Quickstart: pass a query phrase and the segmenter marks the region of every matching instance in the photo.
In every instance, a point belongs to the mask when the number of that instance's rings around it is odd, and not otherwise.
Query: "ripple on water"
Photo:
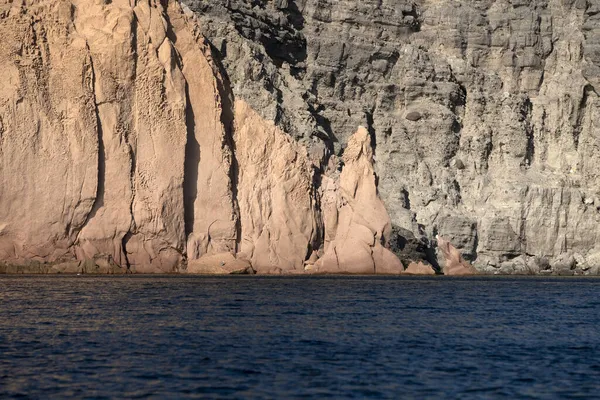
[[[280,398],[354,398],[393,399],[401,397],[426,398],[564,398],[593,396],[600,389],[599,312],[596,290],[597,280],[583,279],[477,277],[466,279],[359,277],[274,278],[246,277],[99,277],[0,276],[0,397],[75,397]]]

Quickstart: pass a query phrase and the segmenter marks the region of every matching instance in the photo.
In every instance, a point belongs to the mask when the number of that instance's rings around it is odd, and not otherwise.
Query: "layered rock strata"
[[[437,270],[443,269],[446,258],[434,239],[439,234],[455,247],[462,259],[486,273],[596,274],[600,267],[600,180],[595,165],[600,156],[597,134],[600,6],[591,0],[493,0],[456,2],[451,0],[186,0],[182,2],[149,0],[0,0],[0,216],[0,270],[26,271],[174,272],[214,264],[248,265],[260,273],[368,272],[397,273],[404,266],[425,259]]]
[[[476,1],[430,0],[353,0],[333,1],[311,0],[183,0],[200,18],[203,33],[218,51],[236,94],[303,144],[326,176],[331,170],[331,160],[340,160],[358,124],[372,132],[380,194],[391,218],[393,250],[407,263],[422,256],[437,264],[435,237],[438,233],[453,243],[465,258],[486,273],[597,273],[600,191],[596,162],[599,157],[597,125],[598,104],[600,4],[591,0],[494,0]],[[403,246],[416,242],[420,255]]]

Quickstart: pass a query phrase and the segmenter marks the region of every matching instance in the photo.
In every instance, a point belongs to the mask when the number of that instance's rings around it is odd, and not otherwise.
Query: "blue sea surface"
[[[498,277],[464,278],[432,277],[243,277],[137,276],[109,277],[69,276],[0,276],[0,398],[224,398],[228,399],[347,398],[393,399],[484,398],[587,398],[600,396],[600,280],[583,278]]]

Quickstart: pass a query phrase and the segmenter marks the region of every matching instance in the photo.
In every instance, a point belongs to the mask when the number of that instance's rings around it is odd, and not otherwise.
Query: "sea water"
[[[0,397],[65,398],[369,398],[374,399],[423,398],[567,398],[600,396],[600,279],[524,277],[520,278],[296,277],[240,277],[140,276],[106,277],[72,276],[0,276]]]

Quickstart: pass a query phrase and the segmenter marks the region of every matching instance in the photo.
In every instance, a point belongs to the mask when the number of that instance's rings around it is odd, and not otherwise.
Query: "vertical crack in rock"
[[[94,62],[89,47],[86,42],[86,49],[88,53],[88,58],[91,75],[91,84],[92,96],[94,104],[94,109],[96,121],[96,126],[98,142],[98,152],[97,175],[97,185],[95,199],[91,209],[82,225],[79,229],[78,235],[89,222],[94,217],[98,211],[104,204],[106,162],[106,158],[103,135],[104,135],[102,124],[100,116],[96,94],[96,73],[94,69]]]
[[[129,178],[131,194],[132,194],[129,206],[129,211],[131,220],[129,229],[121,239],[121,249],[128,272],[131,268],[131,264],[127,248],[128,243],[135,233],[137,229],[134,216],[134,207],[136,195],[136,187],[135,183],[136,177],[137,160],[135,151],[130,141],[128,132],[121,133],[125,145],[129,154],[130,165]],[[133,74],[134,80],[138,75],[138,21],[135,12],[133,12],[131,23],[131,47],[133,67]],[[138,2],[134,2],[133,7]]]
[[[589,84],[584,86],[582,95],[577,112],[577,116],[575,124],[573,131],[573,140],[575,149],[577,150],[579,146],[580,136],[583,129],[584,119],[586,115],[588,106],[590,92],[594,92],[593,86]]]
[[[186,81],[186,115],[187,137],[184,162],[184,178],[183,182],[185,234],[186,240],[193,231],[195,216],[195,204],[198,192],[198,172],[201,154],[199,144],[195,136],[195,117],[194,112],[189,95],[189,85]]]
[[[235,99],[228,74],[219,57],[219,51],[212,44],[208,43],[208,47],[211,57],[211,66],[214,70],[216,81],[216,86],[221,104],[220,120],[224,130],[223,143],[231,152],[231,163],[229,171],[229,176],[231,187],[231,191],[235,221],[235,233],[236,237],[235,244],[235,252],[239,251],[242,238],[242,226],[240,218],[240,212],[238,195],[239,177],[240,172],[234,135],[235,105],[234,107]]]
[[[522,166],[529,167],[531,166],[534,160],[535,150],[535,143],[534,130],[533,125],[531,121],[531,117],[533,109],[533,106],[529,98],[527,98],[524,103],[521,111],[524,121],[524,128],[527,141],[526,143],[525,156],[523,161]]]
[[[131,265],[128,257],[127,248],[127,244],[133,235],[130,229],[123,237],[121,241],[122,250],[124,257],[125,264],[128,271],[132,270],[131,269]]]
[[[376,158],[377,143],[376,130],[375,132],[374,122],[373,111],[366,111],[365,116],[367,124],[367,130],[369,134],[370,138],[370,143],[373,153],[373,154]]]
[[[236,251],[239,250],[242,238],[242,227],[239,214],[238,188],[239,180],[239,165],[237,157],[236,146],[234,138],[234,107],[232,99],[233,95],[229,82],[224,70],[221,65],[217,63],[218,67],[222,71],[221,75],[221,79],[217,79],[217,87],[220,95],[222,108],[221,119],[225,132],[224,141],[231,151],[231,165],[229,173],[234,211],[236,215]]]
[[[129,230],[123,237],[121,242],[122,244],[122,250],[128,270],[130,267],[130,263],[128,254],[127,249],[127,245],[130,239],[136,231],[137,229],[134,216],[134,206],[136,194],[135,180],[136,178],[136,156],[133,148],[126,137],[124,137],[125,141],[125,145],[127,146],[129,152],[131,165],[130,168],[130,185],[132,194],[130,203],[129,208],[131,219],[131,224]]]

